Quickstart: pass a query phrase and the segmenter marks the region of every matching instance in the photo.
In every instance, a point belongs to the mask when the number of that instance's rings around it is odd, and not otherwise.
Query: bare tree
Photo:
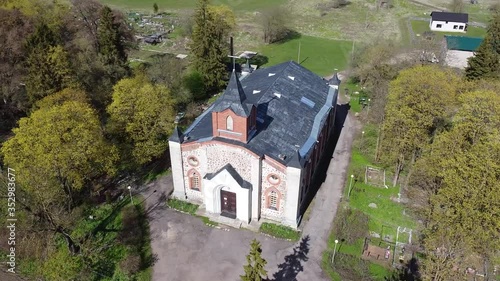
[[[286,23],[289,13],[284,7],[277,7],[272,9],[261,12],[261,22],[263,29],[263,36],[264,42],[269,44],[275,42],[279,41],[285,38],[290,30],[286,27]]]

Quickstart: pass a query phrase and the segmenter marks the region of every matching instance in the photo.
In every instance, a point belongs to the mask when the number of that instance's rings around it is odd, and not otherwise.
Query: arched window
[[[231,131],[233,131],[233,120],[231,116],[228,116],[226,120],[226,130]]]
[[[273,190],[271,190],[268,195],[268,209],[277,210],[278,210],[278,195],[277,191]]]
[[[189,176],[189,179],[190,189],[200,191],[201,185],[201,181],[199,173],[195,171],[192,171]]]

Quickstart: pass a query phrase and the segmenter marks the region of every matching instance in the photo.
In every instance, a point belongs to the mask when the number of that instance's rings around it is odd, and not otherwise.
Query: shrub
[[[297,231],[289,227],[275,224],[271,223],[267,223],[265,222],[261,224],[260,228],[260,232],[271,235],[272,236],[277,238],[288,239],[292,240],[293,241],[298,241],[300,237],[300,233]]]
[[[335,259],[333,267],[336,272],[341,276],[341,280],[351,281],[371,280],[370,275],[369,266],[369,262],[358,257],[352,255],[341,253],[336,253]]]
[[[334,221],[333,231],[336,237],[340,239],[345,239],[346,243],[353,244],[357,240],[365,237],[369,234],[369,230],[368,226],[369,218],[366,214],[358,210],[352,210],[354,209],[340,207],[338,211],[336,220]]]

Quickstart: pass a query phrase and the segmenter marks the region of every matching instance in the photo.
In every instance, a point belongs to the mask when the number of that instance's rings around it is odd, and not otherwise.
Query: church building
[[[299,211],[309,190],[313,175],[333,131],[338,91],[340,81],[337,75],[327,81],[298,64],[292,61],[257,70],[241,79],[233,70],[226,91],[182,133],[177,127],[169,140],[169,146],[174,188],[173,197],[202,205],[207,212],[248,223],[264,218],[295,228],[299,225],[301,216]]]

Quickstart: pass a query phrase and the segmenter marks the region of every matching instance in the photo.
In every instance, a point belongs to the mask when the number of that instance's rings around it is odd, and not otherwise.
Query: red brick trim
[[[279,185],[281,183],[281,179],[278,175],[274,173],[270,173],[267,177],[267,180],[270,184],[275,185]],[[273,176],[275,176],[277,178],[277,182],[273,182],[270,178]]]
[[[276,203],[277,210],[274,211],[279,211],[280,209],[281,200],[282,196],[278,189],[274,187],[271,187],[266,190],[264,195],[265,197],[265,207],[266,209],[270,209],[270,195],[271,191],[275,191],[277,196],[277,205]]]
[[[192,168],[193,169],[188,170],[187,174],[188,178],[188,186],[190,190],[199,191],[201,192],[202,190],[202,179],[201,175],[196,169]],[[198,178],[199,188],[199,190],[193,188],[193,175],[196,174],[197,174]]]

